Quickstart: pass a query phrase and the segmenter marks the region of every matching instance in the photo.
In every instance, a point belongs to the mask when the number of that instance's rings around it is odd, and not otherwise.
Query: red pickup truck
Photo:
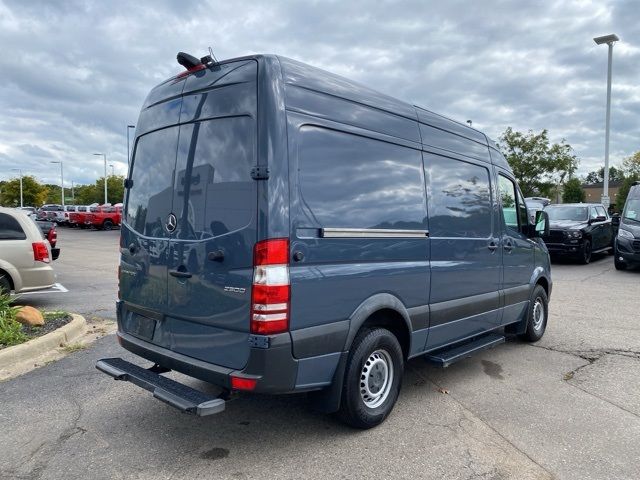
[[[90,227],[92,226],[98,229],[106,230],[110,230],[115,226],[119,226],[121,222],[122,204],[118,204],[114,205],[105,205],[90,207],[90,212],[87,213],[85,217],[84,224]]]

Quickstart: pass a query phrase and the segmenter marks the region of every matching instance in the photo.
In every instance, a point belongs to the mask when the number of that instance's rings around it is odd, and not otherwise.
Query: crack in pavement
[[[69,439],[78,434],[82,435],[88,431],[84,428],[77,425],[83,415],[83,411],[81,406],[76,399],[72,398],[67,399],[76,407],[77,412],[74,418],[71,422],[71,426],[67,428],[54,441],[45,441],[29,454],[27,459],[19,466],[9,470],[9,478],[14,478],[17,480],[39,480],[51,461]],[[18,473],[18,468],[32,462],[35,464],[30,471],[23,473]]]
[[[467,414],[478,420],[480,422],[493,432],[505,442],[529,460],[549,476],[549,478],[555,478],[555,475],[539,463],[526,452],[513,443],[487,421],[479,415],[475,413],[460,400],[450,393],[446,396],[450,398],[457,404],[458,404],[465,414],[459,419],[458,426],[468,434],[470,433],[462,426],[462,422],[469,419],[465,417]],[[414,367],[409,365],[408,367],[424,380],[440,390],[445,390],[442,386],[432,379],[424,375]],[[484,474],[480,474],[480,476],[474,472],[474,476],[468,478],[483,478]],[[494,446],[503,451],[503,447],[494,443]],[[486,443],[486,438],[482,440]]]

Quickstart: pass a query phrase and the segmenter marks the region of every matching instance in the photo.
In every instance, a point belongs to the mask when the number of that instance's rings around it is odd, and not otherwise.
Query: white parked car
[[[35,222],[23,212],[13,209],[0,207],[0,291],[19,293],[48,288],[55,284],[55,274],[50,262],[58,258],[59,249],[51,247],[49,243],[43,236],[42,232]]]

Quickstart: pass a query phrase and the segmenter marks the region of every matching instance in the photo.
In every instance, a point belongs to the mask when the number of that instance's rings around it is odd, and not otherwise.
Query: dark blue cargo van
[[[640,266],[640,182],[634,182],[629,191],[620,220],[619,227],[614,244],[614,262],[616,270],[624,270],[629,266],[633,267]]]
[[[503,342],[508,332],[536,342],[545,332],[552,283],[547,249],[538,238],[549,222],[545,212],[537,212],[537,225],[530,224],[526,204],[505,158],[484,134],[465,125],[376,92],[341,77],[283,57],[260,55],[219,62],[180,55],[188,70],[154,88],[145,101],[137,126],[134,153],[126,187],[126,200],[122,223],[118,339],[123,348],[155,363],[149,370],[118,358],[100,360],[96,367],[117,379],[127,380],[153,392],[154,396],[186,412],[202,415],[223,411],[226,395],[215,398],[161,375],[171,369],[219,386],[227,393],[236,390],[269,393],[311,392],[314,403],[360,429],[378,425],[391,411],[400,391],[404,361],[421,355],[443,367],[471,353]]]

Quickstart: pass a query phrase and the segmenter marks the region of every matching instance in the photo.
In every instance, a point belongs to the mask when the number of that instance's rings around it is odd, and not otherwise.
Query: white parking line
[[[59,293],[64,293],[68,292],[68,288],[67,290],[62,284],[58,283],[57,283],[52,286],[52,287],[45,289],[36,291],[20,293],[19,295],[21,296],[28,295],[40,294]]]

